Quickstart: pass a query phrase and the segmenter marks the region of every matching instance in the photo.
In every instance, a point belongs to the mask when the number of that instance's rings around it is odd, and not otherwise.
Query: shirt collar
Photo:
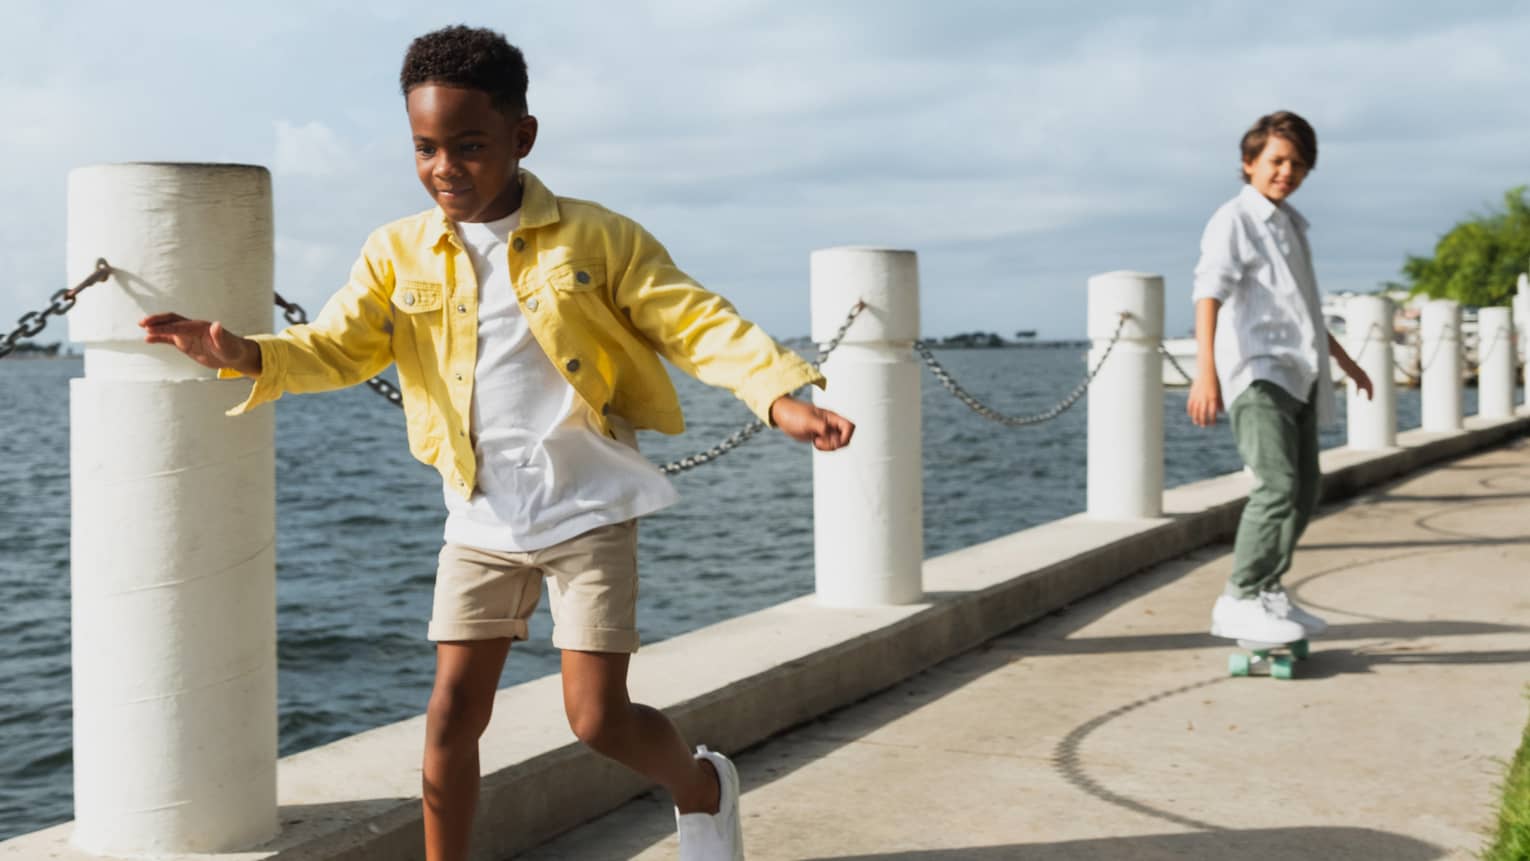
[[[523,169],[518,172],[523,188],[520,212],[520,228],[527,229],[549,225],[561,220],[557,199],[537,177],[529,171]],[[433,217],[438,231],[436,243],[456,241],[455,229],[452,221],[438,205],[434,210]]]
[[[1264,221],[1272,221],[1278,213],[1284,212],[1298,229],[1305,233],[1309,225],[1307,219],[1295,208],[1288,203],[1278,206],[1256,190],[1246,182],[1239,194],[1239,199],[1245,211]]]

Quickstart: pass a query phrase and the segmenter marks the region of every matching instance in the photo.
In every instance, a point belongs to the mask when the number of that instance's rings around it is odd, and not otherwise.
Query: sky
[[[205,3],[5,0],[0,95],[0,333],[63,285],[67,175],[77,166],[124,161],[234,162],[265,165],[273,172],[278,290],[313,311],[342,283],[366,235],[377,226],[431,206],[417,179],[397,73],[410,39],[453,22],[498,29],[526,52],[540,137],[525,165],[558,194],[596,200],[645,224],[686,270],[780,338],[808,332],[808,255],[815,249],[854,244],[914,249],[919,255],[923,333],[1038,330],[1042,338],[1082,338],[1088,276],[1125,268],[1164,276],[1169,336],[1190,331],[1190,278],[1206,218],[1239,190],[1238,139],[1259,115],[1283,108],[1303,114],[1319,132],[1319,165],[1292,201],[1309,218],[1318,278],[1325,291],[1366,291],[1397,277],[1406,254],[1426,254],[1455,221],[1497,205],[1507,189],[1530,181],[1530,4],[1515,2],[1178,3],[877,0],[554,0]],[[56,322],[39,340],[58,340],[66,330]]]

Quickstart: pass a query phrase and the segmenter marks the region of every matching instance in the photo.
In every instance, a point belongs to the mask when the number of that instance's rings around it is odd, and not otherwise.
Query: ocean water
[[[401,411],[363,387],[284,400],[276,406],[280,751],[285,755],[423,712],[430,691],[434,654],[424,636],[444,513],[439,478],[407,455]],[[0,816],[0,840],[71,818],[68,380],[83,374],[80,360],[0,360],[0,607]],[[683,502],[644,521],[640,535],[640,629],[646,644],[812,592],[811,452],[776,432],[767,432],[721,460],[675,478]],[[925,375],[923,405],[926,553],[936,555],[1083,510],[1085,498],[1086,401],[1048,424],[1016,431],[983,421]],[[1030,414],[1051,406],[1076,384],[1085,370],[1082,349],[1034,347],[1028,349],[943,351],[938,355],[963,385],[1002,411]],[[1184,415],[1185,390],[1165,392],[1166,478],[1170,486],[1240,469],[1227,424],[1199,430]],[[732,395],[677,378],[691,428],[680,438],[643,434],[644,453],[662,462],[703,449],[750,419]],[[552,625],[544,602],[531,626],[531,641],[514,647],[501,680],[506,686],[557,671],[557,654],[547,641]],[[1399,390],[1400,428],[1418,426],[1418,392]],[[1342,424],[1323,433],[1324,447],[1343,444]],[[1475,412],[1475,390],[1467,390],[1467,412]]]

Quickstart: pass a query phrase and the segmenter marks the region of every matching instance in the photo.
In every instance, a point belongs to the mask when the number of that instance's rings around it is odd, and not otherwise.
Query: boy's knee
[[[1249,494],[1247,505],[1247,509],[1263,519],[1277,520],[1293,516],[1304,500],[1298,500],[1294,487],[1263,483]]]
[[[486,696],[475,693],[463,685],[447,685],[437,685],[432,692],[427,710],[427,734],[429,742],[436,745],[469,739],[476,740],[487,727],[492,713],[493,690]]]
[[[597,751],[602,751],[610,747],[622,715],[622,704],[592,698],[588,700],[566,703],[566,714],[570,728],[580,742]]]

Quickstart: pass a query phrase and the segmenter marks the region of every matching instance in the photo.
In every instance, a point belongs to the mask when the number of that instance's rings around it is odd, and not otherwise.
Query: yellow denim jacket
[[[825,380],[812,366],[742,318],[728,301],[702,288],[675,265],[662,245],[635,222],[591,202],[554,196],[534,175],[521,171],[524,188],[519,227],[511,234],[508,251],[510,278],[531,333],[568,382],[599,415],[608,434],[610,416],[620,416],[634,426],[674,434],[685,429],[678,398],[659,356],[708,384],[730,389],[768,424],[770,405],[780,396]],[[305,393],[339,388],[365,381],[396,362],[412,455],[439,470],[449,485],[466,498],[475,486],[476,463],[470,421],[477,347],[478,283],[468,256],[444,213],[438,208],[383,226],[369,236],[348,280],[311,323],[254,338],[261,350],[262,370],[248,398],[229,413],[235,416],[288,392]],[[221,377],[239,376],[226,368]]]

